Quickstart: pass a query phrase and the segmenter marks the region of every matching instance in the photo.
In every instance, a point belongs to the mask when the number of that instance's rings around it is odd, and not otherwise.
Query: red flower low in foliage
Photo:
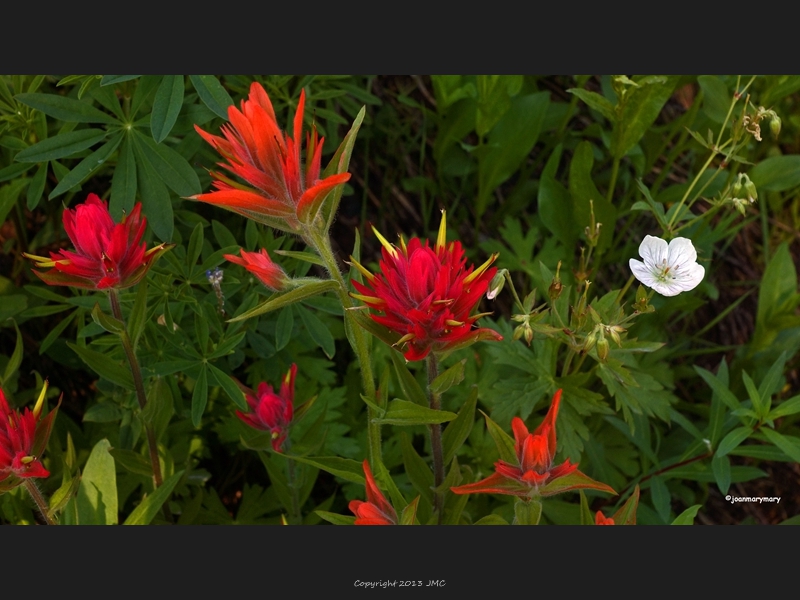
[[[233,263],[242,266],[257,277],[266,287],[274,291],[280,291],[286,286],[288,279],[287,275],[280,266],[273,262],[265,249],[261,249],[260,252],[249,252],[242,249],[240,252],[240,257],[228,254],[223,255],[224,258]]]
[[[121,223],[114,223],[106,203],[95,194],[89,194],[86,202],[73,209],[65,209],[63,215],[64,228],[76,251],[62,250],[50,253],[50,258],[24,254],[28,258],[34,260],[38,268],[53,268],[47,272],[33,271],[37,276],[49,285],[64,285],[96,290],[128,288],[141,281],[159,256],[171,248],[172,244],[161,244],[146,251],[146,244],[139,244],[146,228],[146,219],[141,216],[141,203],[137,203],[130,215],[124,216]]]
[[[33,410],[25,408],[23,412],[11,409],[2,390],[0,390],[0,492],[10,490],[22,483],[23,479],[48,477],[50,473],[42,464],[40,457],[47,444],[57,408],[41,419],[41,413],[47,388],[46,382]]]
[[[475,483],[451,488],[453,492],[459,494],[482,493],[498,493],[530,498],[549,496],[568,491],[579,489],[592,489],[616,494],[613,489],[605,484],[595,481],[576,469],[579,465],[570,463],[569,458],[559,465],[552,465],[557,448],[556,429],[556,420],[561,398],[561,389],[554,396],[549,410],[543,422],[531,434],[520,417],[515,417],[512,421],[512,428],[514,435],[514,448],[517,460],[515,465],[502,460],[495,463],[495,473],[483,480]]]
[[[349,503],[349,508],[356,516],[354,525],[394,525],[398,524],[398,519],[396,511],[383,495],[377,486],[370,469],[368,461],[364,460],[363,465],[366,481],[366,491],[367,501],[353,500]]]
[[[377,230],[373,229],[383,246],[379,273],[372,274],[351,257],[352,262],[366,278],[366,284],[352,281],[359,294],[351,294],[381,314],[370,314],[372,320],[403,336],[395,344],[407,344],[404,356],[409,361],[423,360],[431,351],[444,352],[465,346],[480,340],[502,340],[501,334],[487,328],[473,329],[473,325],[483,314],[470,315],[485,293],[496,271],[491,265],[497,258],[496,253],[479,267],[466,266],[466,257],[459,241],[446,243],[446,220],[444,212],[436,243],[432,249],[428,240],[413,238],[406,244],[401,235],[399,248],[389,243]]]
[[[595,516],[595,525],[615,525],[614,519],[610,517],[606,517],[602,512],[598,510]]]
[[[218,172],[211,172],[216,191],[193,196],[192,199],[216,205],[285,231],[300,231],[300,225],[312,222],[322,202],[330,191],[350,178],[350,173],[336,174],[320,179],[321,154],[324,138],[318,138],[316,128],[312,129],[306,140],[306,161],[303,169],[301,151],[305,93],[301,91],[293,125],[293,138],[285,135],[279,126],[269,97],[261,84],[254,82],[251,86],[248,99],[242,101],[241,110],[233,106],[228,108],[229,123],[222,127],[222,137],[212,135],[195,126],[196,131],[226,159],[220,165],[249,184],[243,185]]]
[[[297,371],[297,364],[292,364],[281,384],[280,393],[276,394],[271,386],[263,382],[259,384],[256,395],[246,395],[246,401],[250,408],[250,412],[245,413],[237,410],[236,414],[244,422],[254,428],[271,432],[273,451],[283,452],[283,444],[287,437],[290,424],[294,415],[294,384]]]

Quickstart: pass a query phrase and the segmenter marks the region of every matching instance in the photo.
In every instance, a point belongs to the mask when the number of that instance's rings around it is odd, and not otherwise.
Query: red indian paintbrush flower
[[[487,328],[473,329],[472,324],[487,313],[470,315],[486,291],[496,271],[491,265],[498,256],[494,254],[476,270],[472,265],[466,268],[466,257],[459,241],[446,244],[446,220],[444,212],[436,243],[432,249],[428,240],[412,239],[406,244],[401,235],[399,248],[389,243],[377,230],[373,229],[383,246],[379,273],[372,274],[351,257],[352,262],[366,278],[367,285],[352,281],[359,294],[351,294],[381,314],[370,314],[372,320],[403,336],[395,344],[406,344],[405,358],[410,361],[424,359],[430,351],[443,352],[467,345],[479,340],[502,340],[501,334]]]
[[[146,219],[141,216],[141,203],[137,203],[130,215],[124,216],[121,223],[114,223],[106,203],[92,192],[85,202],[74,209],[65,209],[63,213],[63,224],[66,232],[75,247],[75,252],[64,250],[50,253],[50,258],[24,254],[28,258],[34,260],[39,268],[54,267],[47,272],[33,271],[37,276],[49,285],[64,285],[97,290],[127,288],[141,281],[159,256],[171,248],[172,244],[161,244],[146,251],[146,244],[139,244],[146,226]]]
[[[354,525],[394,525],[398,524],[398,518],[395,510],[378,488],[371,472],[368,461],[364,459],[363,466],[366,479],[366,491],[367,501],[353,500],[349,503],[349,508],[356,516]]]
[[[21,484],[23,479],[48,477],[49,473],[40,461],[40,456],[46,447],[57,408],[40,420],[41,413],[47,388],[46,381],[33,410],[25,408],[23,412],[11,409],[2,390],[0,390],[0,492],[7,491]]]
[[[236,414],[243,422],[257,429],[271,432],[273,450],[277,452],[282,452],[282,446],[287,437],[294,412],[293,402],[294,396],[294,384],[297,371],[297,365],[293,364],[283,379],[279,394],[274,393],[272,386],[263,382],[259,384],[256,396],[246,394],[246,401],[252,411],[245,413],[237,410]]]
[[[500,459],[495,465],[495,473],[483,480],[476,483],[450,488],[456,494],[483,493],[497,493],[532,498],[539,496],[543,497],[581,488],[594,489],[615,494],[614,490],[605,484],[593,480],[581,472],[577,470],[578,464],[573,464],[568,460],[554,467],[553,462],[557,447],[556,432],[556,420],[561,397],[560,389],[555,394],[549,410],[543,422],[531,434],[520,417],[516,417],[511,421],[515,440],[516,465]]]
[[[272,261],[269,255],[265,249],[261,249],[260,252],[248,252],[243,249],[240,250],[241,257],[228,254],[223,255],[224,258],[233,263],[242,266],[253,274],[268,288],[274,291],[281,291],[286,285],[288,281],[288,277],[281,267]]]
[[[598,510],[595,516],[595,525],[615,525],[614,519],[610,517],[606,517],[602,512]]]
[[[350,173],[339,173],[320,180],[321,155],[324,138],[319,138],[315,127],[307,137],[305,169],[301,163],[301,148],[305,93],[301,92],[293,124],[294,129],[293,138],[283,133],[278,125],[272,103],[261,84],[254,82],[251,86],[248,100],[242,100],[241,111],[234,106],[228,108],[229,123],[222,127],[222,137],[212,135],[195,126],[198,133],[221,154],[226,161],[220,165],[249,184],[243,185],[218,172],[212,172],[216,191],[191,197],[196,200],[223,207],[244,216],[286,231],[300,231],[300,225],[312,222],[322,202],[330,191],[350,178]]]

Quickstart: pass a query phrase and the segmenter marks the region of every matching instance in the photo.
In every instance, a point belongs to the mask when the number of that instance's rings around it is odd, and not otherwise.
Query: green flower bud
[[[607,340],[603,337],[597,341],[597,353],[598,357],[602,362],[606,362],[609,352],[609,344]]]
[[[771,119],[770,124],[770,129],[774,137],[777,138],[781,130],[781,119],[776,115]]]

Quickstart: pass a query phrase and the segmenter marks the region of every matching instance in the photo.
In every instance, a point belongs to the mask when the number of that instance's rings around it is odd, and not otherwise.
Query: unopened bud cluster
[[[733,185],[731,191],[732,196],[729,200],[741,214],[745,215],[747,206],[754,203],[759,198],[755,184],[750,179],[747,174],[739,173],[736,181]]]

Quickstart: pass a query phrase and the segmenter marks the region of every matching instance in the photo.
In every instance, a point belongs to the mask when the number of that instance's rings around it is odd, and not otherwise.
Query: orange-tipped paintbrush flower
[[[577,489],[591,489],[616,494],[612,488],[605,484],[595,481],[577,469],[578,465],[571,463],[569,458],[559,465],[552,465],[557,446],[556,431],[556,420],[561,398],[561,390],[557,390],[544,420],[531,434],[520,417],[516,417],[511,421],[515,440],[516,465],[500,459],[495,465],[495,473],[478,482],[451,488],[452,492],[459,494],[482,493],[494,493],[511,495],[527,498],[545,497]]]
[[[350,173],[336,174],[320,179],[321,154],[324,138],[319,138],[315,128],[307,135],[305,165],[301,159],[301,148],[305,93],[301,92],[293,124],[293,138],[286,135],[278,125],[273,107],[268,95],[261,84],[254,82],[251,86],[248,99],[242,101],[240,110],[233,106],[228,109],[229,123],[222,127],[223,137],[212,135],[195,126],[198,133],[219,152],[225,161],[218,164],[248,184],[242,184],[219,172],[211,172],[216,191],[193,196],[192,199],[216,205],[284,231],[300,232],[303,226],[312,223],[323,201],[331,190],[350,179]]]

